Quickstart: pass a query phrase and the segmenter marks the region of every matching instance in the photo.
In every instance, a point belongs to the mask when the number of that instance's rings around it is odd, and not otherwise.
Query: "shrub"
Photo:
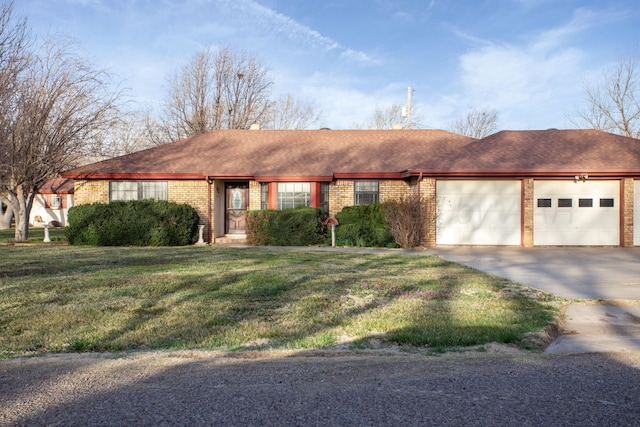
[[[393,237],[385,220],[385,216],[380,204],[376,204],[345,207],[335,216],[339,223],[336,229],[336,245],[343,246],[378,247],[396,247]]]
[[[428,230],[428,226],[432,216],[430,212],[430,205],[427,200],[416,195],[407,195],[394,200],[383,202],[382,207],[385,216],[385,220],[396,243],[404,248],[413,248],[421,245],[425,240]]]
[[[65,231],[66,238],[69,244],[83,244],[99,246],[121,246],[125,245],[140,246],[172,246],[193,244],[197,239],[199,217],[194,208],[188,205],[164,201],[143,200],[124,202],[118,201],[107,204],[97,203],[89,205],[77,205],[68,210],[68,225]]]
[[[289,246],[306,246],[325,243],[326,235],[326,227],[323,222],[326,216],[320,208],[301,207],[293,209],[287,209],[279,211],[273,210],[247,211],[246,226],[247,242],[252,245]]]

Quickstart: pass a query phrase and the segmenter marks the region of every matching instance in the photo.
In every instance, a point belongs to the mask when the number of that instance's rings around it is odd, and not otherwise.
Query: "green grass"
[[[44,235],[44,228],[38,227],[30,227],[27,241],[23,243],[43,243]],[[59,244],[66,241],[64,228],[50,228],[49,231],[51,244]],[[13,228],[9,230],[0,230],[0,244],[10,244],[14,242],[15,231]]]
[[[365,254],[277,249],[208,247],[149,248],[113,247],[69,247],[65,245],[0,246],[0,358],[32,352],[107,351],[138,349],[171,349],[252,350],[269,349],[362,348],[395,344],[435,349],[477,345],[495,342],[523,345],[530,334],[540,332],[557,320],[559,301],[548,295],[437,258],[396,254]]]

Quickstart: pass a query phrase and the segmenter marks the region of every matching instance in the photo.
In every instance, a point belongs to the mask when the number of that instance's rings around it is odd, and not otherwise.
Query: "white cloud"
[[[254,22],[265,30],[267,34],[278,34],[296,43],[318,50],[325,52],[335,51],[339,52],[341,58],[353,60],[358,62],[367,63],[374,62],[372,58],[364,52],[351,49],[328,37],[324,36],[318,32],[297,22],[291,18],[259,4],[251,0],[214,0],[219,4],[237,16],[241,16],[245,20],[249,20]]]
[[[582,78],[587,71],[583,69],[585,55],[580,48],[571,45],[571,36],[586,30],[592,23],[595,15],[587,10],[578,10],[567,24],[541,33],[523,45],[493,43],[471,37],[466,37],[482,44],[459,57],[460,77],[459,81],[463,92],[449,99],[449,102],[455,102],[460,113],[472,107],[485,106],[498,110],[507,123],[518,128],[564,127],[566,121],[565,115],[572,106],[573,101],[579,96]]]

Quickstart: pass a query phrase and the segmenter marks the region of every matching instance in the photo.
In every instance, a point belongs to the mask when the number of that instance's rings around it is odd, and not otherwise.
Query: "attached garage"
[[[521,245],[521,180],[438,180],[436,184],[436,196],[438,205],[436,227],[436,243],[443,245]]]
[[[601,180],[580,179],[576,180],[552,180],[546,181],[538,180],[534,181],[534,245],[556,245],[579,246],[584,245],[595,246],[620,244],[620,181],[614,180]]]

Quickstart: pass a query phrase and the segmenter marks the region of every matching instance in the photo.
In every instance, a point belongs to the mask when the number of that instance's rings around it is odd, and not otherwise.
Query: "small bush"
[[[193,244],[197,239],[199,217],[194,208],[188,205],[164,201],[142,200],[143,201],[115,202],[107,204],[97,203],[89,205],[77,205],[68,210],[68,225],[65,231],[67,242],[72,245],[82,244],[100,246],[179,246]]]
[[[339,223],[336,229],[336,245],[341,246],[380,247],[397,247],[389,228],[385,220],[385,216],[380,204],[373,204],[369,205],[344,207],[341,212],[335,216]]]
[[[327,234],[324,222],[326,216],[321,208],[312,208],[303,207],[292,209],[287,209],[279,211],[273,210],[247,211],[246,226],[247,242],[252,245],[285,246],[306,246],[324,243]]]
[[[421,198],[416,195],[407,195],[394,200],[384,202],[381,206],[384,213],[385,220],[394,239],[397,244],[404,248],[413,248],[421,245],[425,240],[431,216],[430,206],[426,199]]]

